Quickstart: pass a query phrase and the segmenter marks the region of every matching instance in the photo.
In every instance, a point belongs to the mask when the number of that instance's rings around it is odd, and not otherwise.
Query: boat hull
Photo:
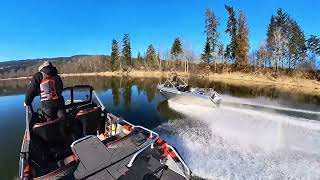
[[[199,96],[201,95],[195,95],[191,93],[187,93],[178,91],[171,88],[160,88],[159,90],[162,95],[167,99],[173,102],[174,102],[185,105],[193,105],[209,107],[216,107],[219,105],[215,103],[207,96],[205,95]]]

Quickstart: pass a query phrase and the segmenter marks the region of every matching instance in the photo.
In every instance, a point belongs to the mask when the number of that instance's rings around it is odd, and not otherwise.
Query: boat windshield
[[[66,106],[79,104],[83,104],[88,103],[92,101],[92,92],[93,90],[91,86],[77,86],[73,87],[69,87],[64,89],[62,94],[65,100],[65,104]]]

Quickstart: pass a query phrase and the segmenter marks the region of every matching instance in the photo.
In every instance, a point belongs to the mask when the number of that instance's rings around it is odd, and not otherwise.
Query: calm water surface
[[[319,180],[320,176],[317,169],[320,165],[320,126],[317,120],[319,120],[320,95],[316,96],[310,96],[292,92],[288,94],[280,91],[271,86],[255,87],[236,86],[228,84],[200,79],[189,79],[190,84],[201,87],[211,87],[223,95],[223,104],[218,109],[188,106],[166,101],[156,90],[156,85],[165,80],[150,78],[137,78],[75,77],[63,79],[66,87],[78,84],[90,84],[95,88],[108,110],[123,117],[129,121],[153,129],[158,132],[178,149],[196,175],[210,179],[230,178],[247,179],[264,178],[268,179],[273,178],[283,179],[311,177]],[[18,160],[22,137],[24,130],[24,110],[23,106],[24,92],[28,84],[28,80],[0,82],[0,179],[13,179],[17,177],[18,167]]]

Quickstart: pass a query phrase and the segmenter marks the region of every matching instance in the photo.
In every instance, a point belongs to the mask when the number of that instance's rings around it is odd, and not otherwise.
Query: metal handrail
[[[159,137],[159,134],[151,130],[139,125],[135,125],[123,119],[122,120],[122,121],[130,125],[133,129],[138,128],[142,129],[150,133],[150,137],[152,138],[151,143],[150,145],[152,149],[155,147],[153,147],[155,142]],[[135,153],[129,162],[127,166],[128,167],[132,167],[134,161],[140,153],[142,153],[149,145],[147,145]],[[189,175],[191,171],[190,170],[183,160],[176,151],[173,147],[167,144],[167,146],[171,148],[177,156],[187,170]],[[101,105],[103,111],[105,108],[105,107],[100,99],[97,95],[95,91],[93,89],[93,94],[96,98],[100,105]],[[111,113],[108,113],[107,116],[112,118],[114,119],[118,119],[120,118]],[[170,84],[171,83],[167,78],[167,80]],[[75,144],[73,143],[72,143],[71,147]]]
[[[97,96],[96,92],[94,90],[92,91],[93,95],[94,95],[101,106],[103,111],[104,110],[106,109],[106,108],[99,97],[100,96]]]
[[[159,138],[159,134],[153,131],[142,126],[137,126],[133,125],[133,128],[139,128],[149,132],[150,133],[150,137],[152,138],[150,146],[151,146],[151,150],[152,149],[154,148],[154,144],[157,139]],[[146,146],[134,154],[127,166],[130,167],[132,166],[134,161],[138,155],[144,151],[148,146],[149,148],[149,145]],[[155,136],[152,135],[154,134]]]
[[[120,121],[122,121],[130,125],[134,129],[138,128],[148,132],[150,133],[150,138],[152,138],[151,143],[150,145],[152,149],[154,148],[154,144],[157,139],[159,138],[159,134],[151,130],[139,125],[135,125],[123,119]],[[132,166],[134,161],[138,155],[144,151],[148,146],[149,148],[149,145],[148,145],[144,147],[135,153],[129,162],[127,166],[130,167]],[[120,118],[111,113],[108,113],[107,116],[112,118],[114,119],[118,119]],[[110,118],[109,120],[111,121]]]
[[[164,85],[168,82],[170,85],[174,86],[171,81],[168,80],[170,79],[166,79],[167,80],[163,83]]]
[[[188,171],[188,175],[191,176],[191,172],[189,168],[181,157],[174,148],[174,147],[168,144],[165,145],[168,146],[175,154],[183,165],[187,170]]]
[[[141,153],[150,146],[148,145],[144,147],[135,153],[129,162],[127,166],[127,167],[131,168],[129,167],[132,167],[134,161],[140,153]]]
[[[30,136],[29,123],[29,112],[31,111],[31,107],[30,106],[26,106],[25,109],[26,114],[25,118],[25,122],[26,128],[21,147],[19,165],[20,170],[19,173],[20,179],[25,179],[24,174],[24,164],[25,159],[27,156],[28,150],[26,150],[25,146],[26,146],[25,142],[27,141],[29,144],[30,140]]]

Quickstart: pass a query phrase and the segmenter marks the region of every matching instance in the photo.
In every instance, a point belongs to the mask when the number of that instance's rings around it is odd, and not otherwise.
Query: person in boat
[[[177,73],[172,73],[170,76],[170,81],[174,86],[178,86],[179,84],[178,85],[178,80]]]
[[[51,121],[59,119],[63,120],[66,119],[66,114],[64,104],[64,99],[62,95],[63,85],[62,79],[58,74],[58,70],[53,66],[51,62],[46,61],[37,69],[40,71],[33,75],[26,93],[24,106],[30,106],[36,96],[40,95],[41,105],[42,112],[46,120],[47,121]]]

